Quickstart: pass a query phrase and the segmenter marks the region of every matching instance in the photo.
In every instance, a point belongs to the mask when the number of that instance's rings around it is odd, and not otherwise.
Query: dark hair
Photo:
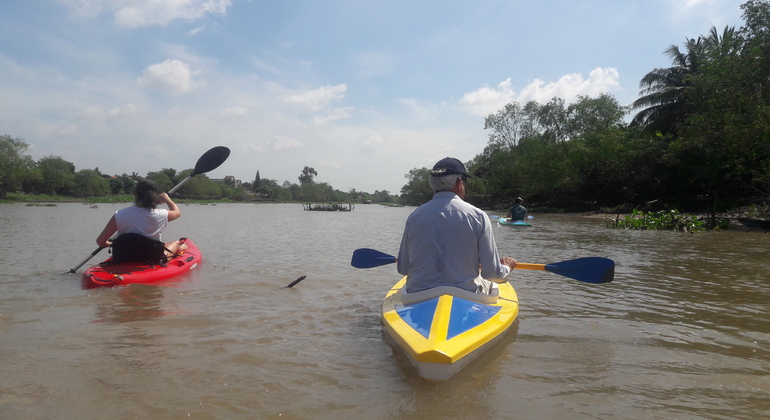
[[[154,181],[145,179],[138,180],[135,190],[135,204],[139,207],[152,209],[156,208],[158,201],[157,185]]]

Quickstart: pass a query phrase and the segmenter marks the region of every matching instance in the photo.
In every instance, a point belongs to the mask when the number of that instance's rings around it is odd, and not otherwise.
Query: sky
[[[611,93],[623,106],[637,99],[641,77],[655,68],[671,66],[664,49],[708,33],[711,27],[742,26],[740,0],[387,0],[38,0],[2,2],[0,15],[0,133],[23,140],[30,146],[26,153],[34,159],[55,155],[75,164],[77,170],[98,168],[103,174],[141,174],[170,167],[179,171],[194,167],[198,158],[213,146],[227,146],[232,152],[227,162],[207,176],[219,179],[229,175],[252,183],[258,170],[261,178],[296,183],[305,165],[317,170],[316,182],[326,182],[338,190],[399,193],[411,168],[429,167],[447,155],[467,162],[483,151],[491,132],[484,130],[484,119],[513,101],[546,103],[556,95],[571,104],[579,97]]]

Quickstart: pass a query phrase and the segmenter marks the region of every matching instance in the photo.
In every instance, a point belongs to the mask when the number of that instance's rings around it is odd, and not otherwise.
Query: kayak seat
[[[132,263],[139,263],[157,265],[165,265],[167,262],[165,243],[135,233],[128,233],[119,236],[112,241],[111,249],[112,255],[111,264]]]
[[[403,304],[408,304],[426,300],[443,295],[449,295],[475,302],[486,304],[492,304],[497,303],[499,296],[499,289],[494,286],[492,294],[487,295],[474,292],[452,286],[440,286],[416,292],[407,293],[406,288],[402,288],[399,293],[401,293],[401,300]]]

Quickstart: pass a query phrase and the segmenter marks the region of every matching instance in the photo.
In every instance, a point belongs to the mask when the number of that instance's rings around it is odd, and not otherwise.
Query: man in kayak
[[[117,211],[110,219],[96,240],[98,245],[104,247],[113,246],[113,261],[118,262],[162,262],[165,258],[171,258],[185,248],[186,244],[176,241],[165,244],[161,241],[161,233],[167,227],[168,223],[180,217],[182,212],[166,193],[157,194],[157,185],[152,180],[140,180],[135,187],[135,205]],[[156,209],[157,205],[162,203],[167,205],[168,209]],[[110,239],[116,232],[118,234],[114,240]]]
[[[496,287],[494,283],[504,283],[517,261],[508,257],[500,258],[496,246],[490,220],[485,212],[464,201],[466,180],[471,177],[460,160],[448,157],[436,163],[428,180],[434,193],[432,200],[417,208],[407,219],[397,260],[398,273],[407,276],[406,292],[411,293],[446,285],[484,294],[491,294]]]
[[[523,200],[518,196],[514,201],[514,205],[510,208],[508,213],[506,217],[510,219],[511,222],[520,221],[524,221],[526,217],[527,213],[527,209],[521,204]]]

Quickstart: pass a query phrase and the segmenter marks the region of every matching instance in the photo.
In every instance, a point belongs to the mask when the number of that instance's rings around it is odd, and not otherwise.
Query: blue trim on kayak
[[[487,305],[460,298],[454,297],[451,308],[449,324],[447,330],[447,341],[485,322],[499,313],[501,307]],[[407,305],[398,305],[394,308],[401,319],[428,340],[431,328],[437,307],[439,298],[436,297],[428,300]]]
[[[452,305],[447,333],[447,340],[463,333],[485,322],[497,314],[502,308],[498,306],[492,306],[486,305],[460,298],[454,297]]]
[[[399,316],[410,326],[427,339],[429,338],[431,327],[436,310],[439,298],[436,297],[428,300],[407,305],[396,305],[395,309]]]

